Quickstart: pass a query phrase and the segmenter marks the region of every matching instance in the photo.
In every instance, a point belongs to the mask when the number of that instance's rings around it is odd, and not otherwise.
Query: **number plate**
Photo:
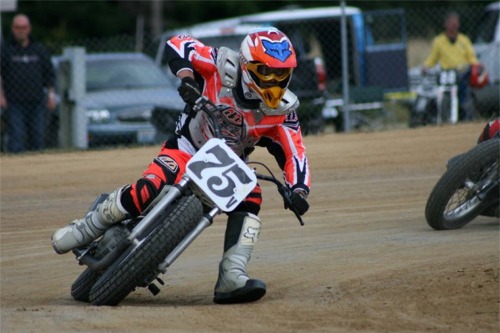
[[[209,198],[224,212],[229,212],[235,209],[237,205],[245,199],[249,193],[253,190],[257,183],[256,177],[253,171],[225,144],[223,140],[213,138],[208,141],[190,160],[187,165],[186,172],[188,176],[204,193]]]
[[[438,82],[438,84],[445,86],[455,85],[456,84],[458,79],[457,76],[457,72],[454,70],[444,70],[439,73]]]

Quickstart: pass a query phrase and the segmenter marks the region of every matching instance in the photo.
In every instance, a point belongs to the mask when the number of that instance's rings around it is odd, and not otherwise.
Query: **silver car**
[[[156,65],[150,57],[141,53],[97,53],[85,55],[86,67],[86,92],[81,104],[85,111],[88,123],[88,141],[89,147],[108,145],[153,144],[165,140],[169,132],[173,132],[177,118],[184,108],[184,104],[178,93],[175,84],[160,67]],[[54,61],[56,69],[61,58],[55,56]]]

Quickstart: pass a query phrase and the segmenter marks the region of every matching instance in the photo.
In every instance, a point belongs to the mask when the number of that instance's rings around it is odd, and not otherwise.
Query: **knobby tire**
[[[90,302],[94,305],[117,305],[139,286],[146,287],[147,280],[158,273],[158,266],[165,258],[185,237],[196,225],[199,221],[203,213],[202,203],[194,196],[181,197],[171,212],[159,226],[142,241],[140,245],[131,252],[128,249],[125,254],[102,275],[92,288],[90,292]]]
[[[87,267],[74,282],[71,288],[71,294],[74,300],[84,302],[89,302],[89,297],[90,291],[93,286],[98,280],[101,274]]]

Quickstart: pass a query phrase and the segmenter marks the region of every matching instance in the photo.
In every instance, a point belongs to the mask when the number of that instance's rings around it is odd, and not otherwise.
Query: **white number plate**
[[[457,82],[457,72],[454,70],[444,70],[440,72],[439,76],[439,80],[438,84],[443,85],[455,85]]]
[[[229,212],[235,209],[238,204],[244,200],[257,184],[256,176],[252,170],[220,139],[213,138],[208,141],[189,161],[186,168],[188,177],[224,212]]]

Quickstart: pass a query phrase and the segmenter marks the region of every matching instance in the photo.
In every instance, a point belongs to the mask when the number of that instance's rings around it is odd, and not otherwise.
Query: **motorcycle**
[[[109,228],[102,237],[88,245],[72,250],[79,264],[88,266],[74,282],[71,288],[71,295],[76,300],[90,303],[94,305],[117,305],[137,288],[146,287],[154,296],[161,292],[156,282],[163,286],[163,281],[159,276],[166,273],[168,268],[213,221],[218,214],[231,211],[242,202],[257,184],[257,179],[274,183],[283,199],[285,206],[294,212],[300,224],[304,225],[302,218],[292,205],[290,189],[278,180],[267,166],[259,162],[244,162],[224,141],[220,126],[224,118],[217,115],[230,109],[226,106],[218,106],[204,99],[197,107],[204,115],[211,126],[213,138],[209,139],[190,160],[186,167],[186,172],[179,183],[172,186],[166,186],[155,200],[141,216],[123,221]],[[108,194],[101,194],[91,206],[89,212],[95,210],[98,204],[106,198]],[[268,174],[261,174],[249,167],[253,164],[263,167]]]
[[[499,162],[500,146],[500,139],[495,138],[480,143],[465,153],[456,156],[448,161],[447,169],[435,185],[427,200],[425,214],[428,225],[437,230],[443,230],[458,229],[464,226],[480,215],[499,217],[499,176],[500,166]]]
[[[441,70],[438,68],[433,68],[426,71],[422,76],[416,90],[417,97],[412,105],[409,125],[411,128],[431,124],[439,125],[443,123],[449,123],[454,124],[458,122],[459,117],[458,86],[462,76],[465,75],[466,71],[453,69],[447,70]]]

